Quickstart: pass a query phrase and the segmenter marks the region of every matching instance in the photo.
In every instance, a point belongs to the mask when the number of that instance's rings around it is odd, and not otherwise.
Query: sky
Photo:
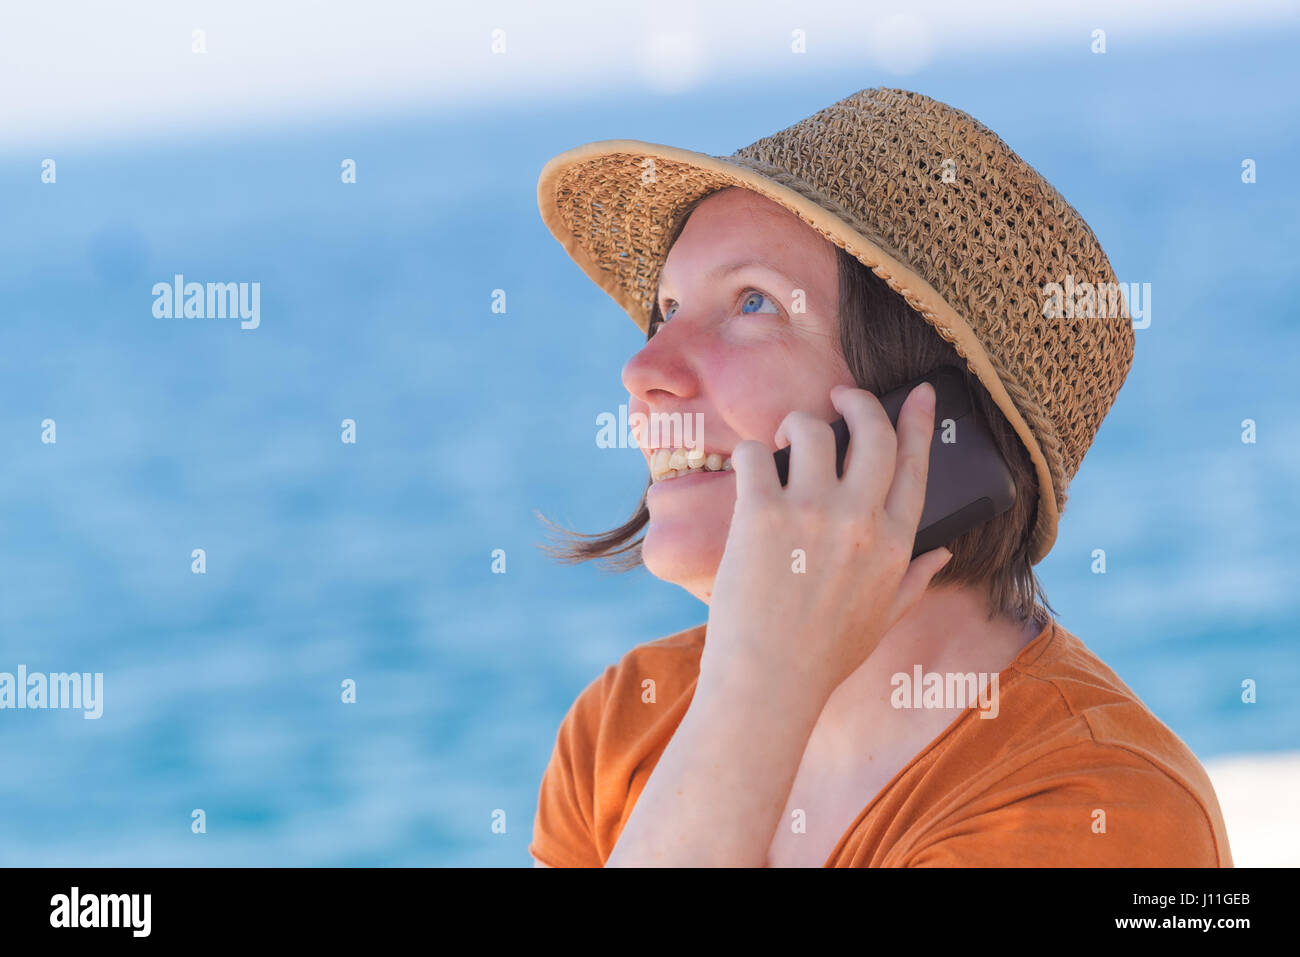
[[[434,108],[456,111],[628,90],[685,93],[716,83],[807,74],[856,64],[902,78],[943,60],[1009,55],[1063,42],[1090,46],[1096,29],[1105,31],[1108,50],[1152,35],[1172,39],[1190,33],[1203,37],[1300,21],[1298,0],[1252,0],[1230,3],[1109,0],[1051,3],[1005,0],[981,3],[939,0],[915,9],[877,2],[661,2],[621,5],[590,0],[486,2],[473,4],[380,0],[358,3],[138,0],[125,4],[50,1],[37,4],[6,4],[0,14],[0,152],[48,147],[82,140],[201,134],[236,124],[334,116],[343,112]]]

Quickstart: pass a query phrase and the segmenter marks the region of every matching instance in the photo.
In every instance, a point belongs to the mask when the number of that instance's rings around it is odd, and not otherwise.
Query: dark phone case
[[[919,383],[929,380],[936,389],[935,433],[932,439],[926,495],[912,557],[944,545],[1011,508],[1016,496],[1013,477],[998,451],[987,428],[975,411],[962,374],[952,366],[942,366],[879,398],[895,429],[904,400]],[[830,424],[836,436],[836,474],[841,477],[849,441],[849,430],[843,417]],[[781,485],[787,485],[790,449],[789,445],[773,453]],[[954,423],[952,442],[943,442],[946,419]]]

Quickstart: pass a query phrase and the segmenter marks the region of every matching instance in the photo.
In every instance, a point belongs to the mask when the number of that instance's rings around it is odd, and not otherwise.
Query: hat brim
[[[732,185],[751,190],[781,205],[871,269],[956,348],[989,393],[1027,449],[1038,478],[1039,503],[1031,543],[1031,562],[1036,565],[1050,550],[1056,538],[1059,515],[1051,473],[1041,446],[1007,391],[988,354],[967,322],[924,278],[906,264],[878,238],[869,236],[789,185],[730,159],[640,140],[614,139],[590,142],[559,154],[545,164],[538,181],[538,206],[544,223],[580,268],[622,307],[643,333],[648,330],[654,286],[662,260],[655,256],[628,256],[625,249],[617,260],[600,256],[590,238],[574,227],[580,205],[598,204],[600,222],[630,238],[636,234],[625,225],[639,219],[654,232],[666,233],[680,207],[707,193]],[[654,161],[652,180],[645,181],[646,159]]]

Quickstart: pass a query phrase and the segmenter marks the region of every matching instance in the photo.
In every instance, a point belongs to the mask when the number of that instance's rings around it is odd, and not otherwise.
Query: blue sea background
[[[1056,548],[1038,570],[1062,624],[1091,646],[1200,757],[1300,748],[1296,492],[1300,484],[1300,420],[1295,411],[1300,230],[1300,73],[1295,29],[1116,45],[1102,58],[1079,48],[943,63],[906,78],[840,69],[797,82],[712,84],[685,94],[602,94],[531,109],[415,110],[121,140],[0,147],[0,519],[0,670],[104,672],[104,717],[88,721],[75,711],[0,711],[0,863],[8,865],[526,865],[538,787],[560,720],[578,692],[632,646],[706,620],[704,605],[641,570],[624,575],[552,563],[535,545],[546,538],[535,512],[588,532],[612,527],[628,517],[645,479],[637,451],[597,449],[595,417],[627,401],[619,370],[642,340],[620,309],[571,262],[538,218],[535,182],[546,159],[578,143],[623,136],[726,154],[868,85],[916,88],[979,117],[1049,178],[1094,227],[1122,280],[1152,284],[1152,325],[1138,331],[1134,369],[1073,484]],[[194,281],[260,281],[262,324],[154,318],[151,286],[178,273]],[[40,183],[40,161],[57,159],[57,185]],[[358,183],[340,183],[342,159],[356,159]],[[343,679],[356,679],[357,704],[339,703]],[[207,574],[191,574],[192,549],[206,549]],[[1257,161],[1258,183],[1241,183],[1242,159]],[[1258,682],[1258,703],[1242,704],[1242,680]],[[340,442],[342,419],[356,420],[357,443]],[[1107,574],[1091,572],[1093,548],[1106,549]],[[39,441],[45,418],[57,421],[57,444]],[[492,550],[505,549],[507,574],[491,573]],[[193,809],[206,811],[207,833],[190,833]],[[1246,418],[1257,422],[1258,442],[1240,440]],[[492,312],[493,289],[508,294],[506,313]]]

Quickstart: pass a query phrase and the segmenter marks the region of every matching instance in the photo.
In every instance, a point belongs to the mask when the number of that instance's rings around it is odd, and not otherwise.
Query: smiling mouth
[[[702,449],[676,448],[672,449],[662,448],[654,451],[649,458],[649,470],[653,484],[677,477],[705,472],[731,471],[731,458],[715,452],[706,454]]]

